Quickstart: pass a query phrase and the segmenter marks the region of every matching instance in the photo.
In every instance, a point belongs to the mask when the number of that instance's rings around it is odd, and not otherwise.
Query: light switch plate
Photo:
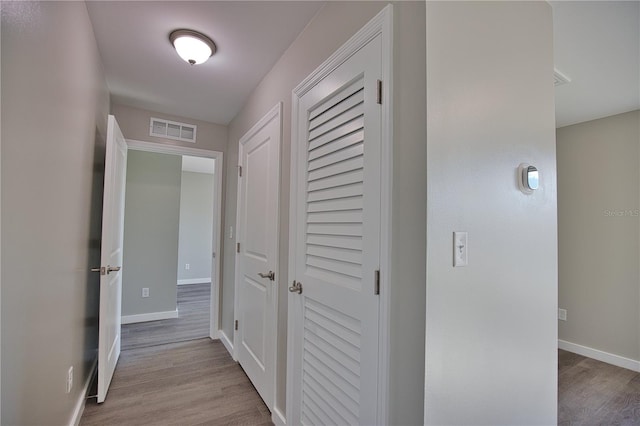
[[[454,267],[458,267],[467,266],[468,262],[468,232],[454,232],[453,242],[454,240],[453,249],[453,263]]]

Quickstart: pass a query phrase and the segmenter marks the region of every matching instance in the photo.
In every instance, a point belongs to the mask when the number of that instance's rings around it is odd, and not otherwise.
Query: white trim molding
[[[564,350],[571,352],[590,358],[610,364],[638,372],[640,372],[640,361],[631,359],[592,348],[558,339],[558,348]]]
[[[298,176],[298,135],[300,100],[304,95],[374,38],[381,35],[382,49],[382,88],[386,101],[382,103],[381,142],[381,193],[380,276],[382,289],[388,289],[390,285],[391,269],[391,240],[392,214],[391,205],[393,180],[393,5],[389,4],[297,86],[292,90],[290,177]],[[389,423],[389,382],[390,358],[390,304],[389,291],[380,291],[379,330],[379,350],[377,424],[385,425]],[[295,362],[294,351],[295,342],[302,338],[298,330],[299,325],[294,323],[293,315],[289,314],[287,326],[287,379],[286,414],[289,419],[293,414],[293,398]],[[290,181],[289,231],[289,260],[296,258],[296,208],[297,180],[293,177]],[[296,308],[299,299],[289,294],[288,307],[290,313]],[[296,277],[295,262],[289,261],[288,273],[289,281]]]
[[[156,312],[141,314],[121,316],[121,324],[127,324],[145,322],[176,318],[178,318],[178,311],[177,309],[173,311]]]
[[[273,422],[275,426],[286,426],[286,420],[282,412],[278,408],[274,406],[272,414],[272,422]]]
[[[203,284],[210,284],[211,282],[211,277],[203,277],[205,278],[201,278],[183,279],[177,280],[177,285],[182,285]]]
[[[234,345],[224,331],[224,330],[220,329],[219,331],[218,329],[218,335],[220,340],[234,361],[238,361],[237,360],[234,354]]]
[[[79,424],[85,408],[86,402],[91,386],[96,375],[98,361],[97,350],[96,352],[93,363],[90,369],[81,392],[76,403],[71,419],[69,423],[70,426],[78,426]]]

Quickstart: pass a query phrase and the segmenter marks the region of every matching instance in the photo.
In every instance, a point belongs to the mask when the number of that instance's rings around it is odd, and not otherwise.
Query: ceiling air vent
[[[554,67],[554,86],[557,86],[569,83],[571,79],[556,69]]]
[[[150,136],[153,136],[194,143],[196,142],[196,132],[197,126],[189,124],[160,119],[152,117],[150,121]]]

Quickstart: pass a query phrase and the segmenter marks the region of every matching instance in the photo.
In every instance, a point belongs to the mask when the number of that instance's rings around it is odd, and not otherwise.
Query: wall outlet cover
[[[565,309],[558,309],[558,319],[564,321],[568,320],[567,319],[567,310]]]

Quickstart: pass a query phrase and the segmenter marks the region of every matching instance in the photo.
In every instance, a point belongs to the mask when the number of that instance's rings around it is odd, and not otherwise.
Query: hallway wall
[[[557,223],[552,10],[547,2],[482,2],[427,2],[427,255],[425,425],[481,424],[486,425],[557,424]],[[540,171],[540,188],[528,196],[518,189],[517,170],[521,162],[535,165]],[[468,266],[453,267],[453,234],[456,230],[468,232]]]
[[[179,225],[182,169],[182,156],[129,150],[127,162],[124,226],[123,264],[122,279],[122,318],[134,315],[175,312],[177,316],[177,286]],[[142,297],[142,288],[149,288],[149,297]]]
[[[633,111],[557,129],[559,252],[559,308],[567,309],[567,321],[559,321],[559,339],[634,360],[640,365],[640,272],[638,263],[640,258],[640,111]]]
[[[109,95],[92,28],[84,2],[3,2],[1,35],[2,137],[2,236],[1,240],[2,314],[2,424],[69,424],[79,403],[84,400],[83,389],[96,355],[97,344],[99,275],[88,270],[100,264],[102,193],[107,115],[109,111]],[[72,365],[74,372],[73,388],[69,394],[65,393],[67,372]]]

